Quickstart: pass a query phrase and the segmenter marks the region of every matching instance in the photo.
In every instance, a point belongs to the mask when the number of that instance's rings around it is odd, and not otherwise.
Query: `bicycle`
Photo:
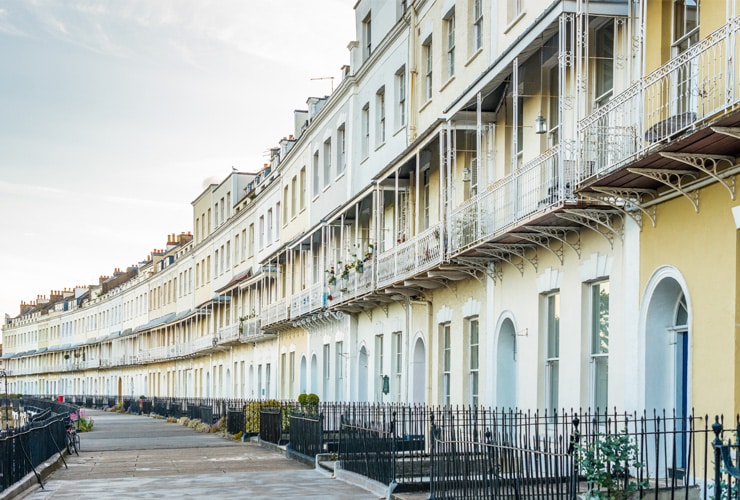
[[[79,457],[80,441],[80,437],[78,433],[76,425],[76,421],[72,420],[70,417],[65,425],[66,435],[66,445],[69,456],[74,452]]]

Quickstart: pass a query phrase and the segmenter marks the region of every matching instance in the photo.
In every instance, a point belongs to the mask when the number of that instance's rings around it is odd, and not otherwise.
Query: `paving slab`
[[[377,494],[333,478],[327,474],[251,442],[236,442],[214,434],[198,433],[181,425],[147,417],[89,410],[87,414],[95,420],[93,431],[81,434],[81,450],[79,455],[66,457],[67,467],[62,466],[51,474],[43,488],[36,487],[21,497],[30,500],[57,500],[86,498],[109,499],[125,497],[146,498],[240,498],[261,499],[288,498],[353,500],[378,498]]]

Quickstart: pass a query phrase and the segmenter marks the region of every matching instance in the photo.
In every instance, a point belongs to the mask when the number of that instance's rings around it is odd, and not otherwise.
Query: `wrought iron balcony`
[[[577,173],[578,183],[590,184],[663,147],[674,138],[715,121],[740,103],[740,59],[736,56],[740,52],[737,35],[740,30],[740,17],[735,17],[720,28],[659,68],[635,83],[579,122],[578,128],[584,162]]]
[[[565,158],[561,152],[564,148],[559,144],[524,165],[521,169],[501,179],[453,210],[450,219],[450,241],[449,250],[450,256],[455,256],[478,244],[491,240],[546,213],[568,201],[574,200],[573,192],[575,163]]]
[[[323,283],[315,283],[309,287],[293,295],[291,299],[290,316],[293,319],[324,308],[326,298],[323,291],[324,289]]]
[[[379,255],[378,262],[377,288],[385,287],[412,277],[433,268],[443,261],[444,254],[442,240],[442,223],[437,223],[409,240],[401,243]]]
[[[289,319],[289,312],[288,307],[289,301],[285,298],[275,301],[262,310],[261,318],[265,327],[286,321]]]
[[[374,273],[375,267],[373,258],[366,260],[359,260],[355,262],[351,271],[347,273],[346,277],[341,277],[336,278],[334,283],[329,285],[329,292],[327,298],[326,306],[329,307],[343,303],[373,291],[374,285]]]

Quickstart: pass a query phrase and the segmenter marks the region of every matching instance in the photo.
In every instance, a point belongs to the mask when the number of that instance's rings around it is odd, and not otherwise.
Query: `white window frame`
[[[559,402],[559,363],[560,359],[559,354],[559,332],[560,306],[560,291],[554,291],[545,295],[544,299],[545,311],[545,378],[545,403],[547,410],[557,409]]]
[[[604,411],[608,405],[608,369],[609,347],[609,280],[589,283],[589,297],[590,309],[589,325],[590,339],[590,379],[591,383],[590,402],[592,407]],[[601,307],[602,303],[600,299],[602,290],[606,290],[606,311],[605,318],[606,326],[602,323],[604,319]],[[601,386],[600,377],[604,378],[603,383],[605,387]],[[604,389],[604,395],[600,394],[600,388]]]

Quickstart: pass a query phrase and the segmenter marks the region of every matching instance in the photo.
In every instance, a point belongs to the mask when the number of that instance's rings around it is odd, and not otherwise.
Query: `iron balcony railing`
[[[719,116],[740,103],[740,42],[737,35],[740,30],[740,17],[734,17],[720,28],[659,68],[635,83],[578,123],[583,161],[577,175],[579,183],[594,175],[602,176],[614,171],[654,150],[666,139],[681,132],[695,128]]]
[[[293,295],[291,299],[290,318],[297,318],[320,309],[324,306],[326,298],[323,292],[323,283],[315,283],[309,287]]]
[[[289,319],[289,311],[288,309],[289,301],[286,297],[272,302],[272,303],[263,309],[261,316],[264,325],[266,326],[286,321]]]
[[[536,158],[528,162],[515,172],[501,179],[453,210],[450,219],[450,255],[454,256],[478,244],[492,239],[518,225],[522,225],[534,216],[561,205],[566,201],[573,199],[575,163],[560,152],[566,148],[557,145]]]
[[[227,326],[220,328],[218,332],[218,339],[219,343],[224,343],[237,341],[240,335],[239,332],[239,324],[232,324]]]
[[[374,275],[375,267],[372,258],[365,261],[359,261],[351,271],[347,273],[346,279],[340,276],[335,278],[334,282],[328,284],[328,293],[326,306],[335,305],[352,299],[372,291],[374,287]]]
[[[378,264],[377,287],[381,288],[414,276],[420,273],[433,268],[442,262],[444,258],[444,252],[441,223],[437,223],[407,241],[401,243],[381,253],[378,257]]]

